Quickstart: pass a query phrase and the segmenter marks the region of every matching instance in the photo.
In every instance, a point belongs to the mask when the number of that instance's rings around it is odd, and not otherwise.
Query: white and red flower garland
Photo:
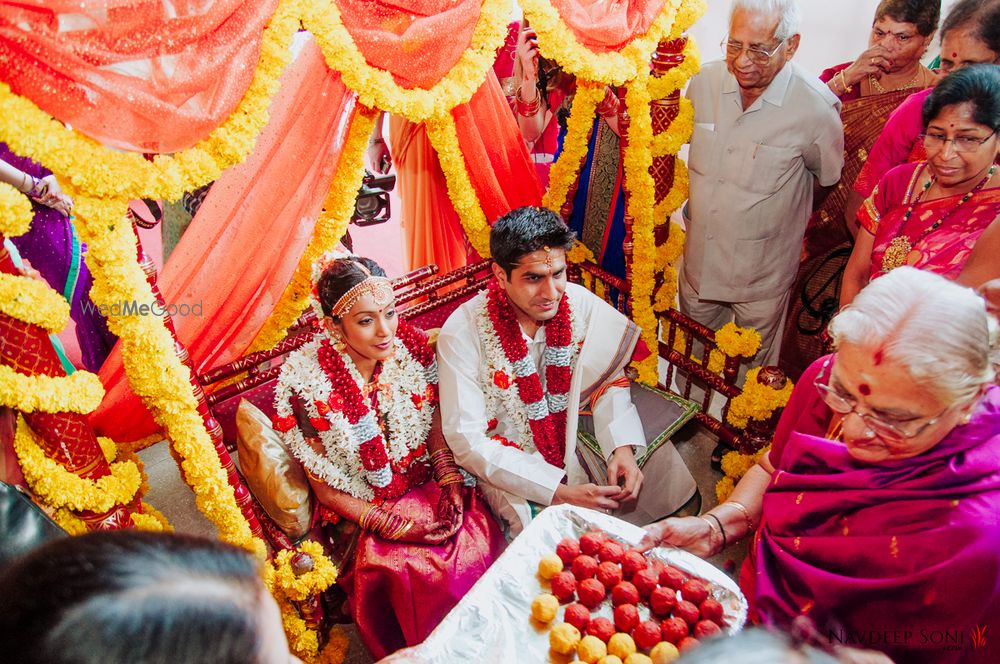
[[[280,432],[291,451],[307,469],[333,487],[360,499],[378,503],[398,497],[431,478],[426,442],[438,396],[438,379],[436,358],[423,333],[401,319],[394,343],[394,355],[383,362],[378,380],[383,387],[370,401],[363,391],[363,380],[349,356],[335,349],[325,333],[290,356],[283,366],[275,392],[274,428]],[[303,404],[327,454],[321,455],[306,441],[295,420],[293,398]],[[379,421],[380,414],[389,432],[384,433]]]
[[[543,391],[541,379],[531,357],[515,314],[506,294],[494,279],[488,287],[484,308],[479,317],[479,326],[486,348],[487,359],[493,370],[491,377],[492,385],[500,391],[499,399],[516,418],[520,415],[527,419],[527,431],[518,432],[523,439],[530,434],[531,442],[546,461],[562,469],[564,462],[568,396],[573,363],[580,347],[573,340],[573,325],[568,296],[564,293],[554,317],[545,324],[546,346],[543,355],[546,387]]]

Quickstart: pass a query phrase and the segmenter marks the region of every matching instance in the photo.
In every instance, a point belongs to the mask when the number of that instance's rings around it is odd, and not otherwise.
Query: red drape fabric
[[[278,0],[126,0],[18,0],[0,2],[0,77],[16,93],[28,98],[54,117],[106,145],[150,153],[174,152],[197,143],[226,119],[241,100],[252,79],[259,56],[262,34]]]
[[[158,281],[166,303],[201,306],[200,314],[173,317],[178,336],[190,354],[197,372],[230,361],[244,352],[273,309],[306,246],[330,184],[353,112],[354,96],[345,89],[338,74],[329,71],[315,42],[308,41],[285,75],[271,111],[271,119],[249,159],[226,172],[212,187],[194,220],[171,255]],[[157,427],[137,397],[131,392],[123,371],[117,346],[99,374],[108,392],[101,407],[90,419],[101,434],[123,441],[138,440],[157,431]]]
[[[663,8],[666,0],[551,0],[552,5],[580,43],[596,53],[605,53],[620,50],[634,39],[645,34]]]

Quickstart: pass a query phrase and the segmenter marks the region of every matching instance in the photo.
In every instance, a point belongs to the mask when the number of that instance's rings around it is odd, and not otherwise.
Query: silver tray
[[[422,644],[402,651],[384,661],[451,664],[464,661],[508,664],[512,662],[564,662],[573,659],[550,653],[548,637],[549,626],[537,624],[530,619],[531,603],[540,593],[549,591],[549,584],[537,576],[538,562],[542,556],[553,552],[559,541],[566,537],[578,537],[589,530],[599,529],[628,546],[637,546],[645,530],[603,513],[569,505],[548,507],[532,521]],[[735,582],[717,567],[685,551],[674,548],[655,548],[647,554],[711,583],[711,595],[723,605],[727,632],[733,633],[741,629],[746,621],[748,603]],[[613,613],[608,599],[593,614],[611,617]],[[648,618],[648,607],[639,606],[641,619]],[[563,611],[561,607],[556,619],[561,622]]]

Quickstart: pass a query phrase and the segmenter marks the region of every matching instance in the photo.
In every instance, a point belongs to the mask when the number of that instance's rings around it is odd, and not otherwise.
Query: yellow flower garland
[[[690,140],[694,125],[694,110],[692,102],[686,98],[680,99],[678,115],[671,123],[668,128],[654,137],[651,149],[653,158],[676,155],[682,146]]]
[[[269,578],[273,591],[278,592],[293,601],[302,601],[329,588],[336,580],[338,573],[337,568],[325,554],[322,545],[318,542],[306,540],[295,550],[281,550],[273,559],[274,571]],[[291,567],[291,559],[299,552],[309,555],[315,564],[312,570],[300,576],[295,575]]]
[[[87,510],[102,512],[109,510],[116,505],[125,505],[133,499],[141,484],[140,473],[134,464],[127,462],[111,463],[111,475],[94,480],[82,478],[67,470],[55,461],[47,457],[37,442],[35,436],[23,419],[19,417],[15,434],[14,449],[24,476],[32,491],[41,501],[55,508],[63,507],[78,511]]]
[[[677,39],[685,31],[692,27],[696,21],[702,17],[708,8],[707,0],[684,0],[679,8],[670,34],[668,39]]]
[[[197,407],[190,385],[191,374],[176,355],[172,338],[161,320],[150,316],[133,315],[108,317],[108,327],[120,338],[123,366],[133,390],[145,403],[170,440],[174,450],[182,460],[183,473],[195,493],[197,506],[218,528],[221,539],[252,551],[263,559],[266,553],[263,541],[253,536],[241,511]],[[135,239],[130,224],[124,219],[122,203],[97,200],[79,195],[76,201],[76,223],[82,240],[88,244],[87,262],[94,279],[91,296],[95,303],[128,301],[152,302],[153,295],[144,273],[135,261]]]
[[[761,367],[754,367],[747,372],[741,394],[733,398],[730,402],[726,421],[738,429],[745,429],[750,420],[764,421],[771,417],[774,411],[785,406],[792,393],[793,385],[791,381],[786,379],[785,386],[780,390],[761,384],[756,380]]]
[[[126,199],[145,198],[176,200],[186,191],[192,191],[216,179],[223,170],[241,162],[252,151],[261,130],[268,120],[268,109],[272,97],[278,88],[281,74],[291,58],[290,41],[299,24],[298,16],[291,12],[299,0],[281,0],[262,37],[260,58],[252,81],[243,98],[226,121],[194,146],[170,156],[160,154],[150,163],[139,153],[114,151],[55,120],[29,100],[14,94],[6,83],[0,83],[0,139],[8,144],[14,152],[27,155],[51,169],[71,193],[84,192],[90,197]]]
[[[364,155],[369,136],[379,115],[378,111],[362,106],[356,110],[347,135],[334,176],[331,182],[322,212],[317,220],[310,241],[298,262],[292,278],[265,324],[251,345],[250,352],[270,349],[285,338],[288,329],[307,307],[311,284],[312,265],[322,255],[334,249],[347,230],[364,173]]]
[[[9,407],[27,413],[39,412],[54,413],[60,412],[89,413],[98,407],[104,395],[104,388],[96,375],[85,371],[77,371],[68,376],[26,375],[18,372],[6,365],[0,365],[0,406]]]
[[[520,5],[526,18],[537,33],[540,52],[545,57],[558,63],[565,70],[581,79],[615,85],[622,85],[638,76],[649,67],[650,58],[659,41],[671,32],[681,0],[666,0],[659,16],[654,20],[646,34],[633,39],[619,51],[600,54],[594,52],[580,43],[570,28],[564,22],[549,0],[519,0]]]
[[[444,116],[426,121],[427,136],[439,159],[445,178],[449,195],[466,235],[474,249],[484,258],[489,256],[489,225],[468,173],[452,115],[449,113]]]
[[[721,465],[724,476],[716,485],[716,495],[719,503],[726,501],[732,493],[736,484],[770,449],[770,444],[757,452],[749,455],[734,451],[729,452],[723,455]]]
[[[630,85],[625,100],[630,122],[628,129],[628,143],[624,156],[627,213],[633,218],[632,233],[633,250],[632,255],[631,290],[632,318],[642,330],[642,335],[649,349],[657,348],[658,322],[653,309],[654,268],[656,253],[654,234],[654,220],[655,185],[650,171],[652,156],[649,148],[653,139],[649,93],[647,88],[648,76],[636,78]],[[655,385],[658,379],[657,354],[653,353],[638,364],[639,380],[647,384]]]
[[[70,312],[70,305],[45,282],[34,278],[6,273],[0,273],[0,312],[20,321],[39,326],[51,333],[62,331],[68,320]]]
[[[558,213],[567,200],[572,185],[577,181],[587,154],[589,137],[594,121],[597,106],[604,99],[606,86],[598,82],[578,80],[571,107],[561,153],[550,169],[548,190],[544,195],[542,205]]]
[[[473,31],[470,47],[466,49],[452,69],[430,89],[407,89],[397,84],[389,72],[369,65],[341,20],[340,13],[335,2],[315,0],[311,2],[301,0],[300,5],[303,26],[313,34],[330,68],[341,73],[345,85],[358,94],[360,101],[367,106],[382,109],[416,122],[422,122],[432,118],[442,118],[455,106],[468,102],[486,77],[495,60],[495,52],[503,44],[510,12],[508,0],[483,0],[478,21]]]
[[[10,238],[22,235],[29,230],[33,219],[32,207],[27,197],[21,192],[9,184],[0,182],[0,234]],[[0,303],[4,302],[0,297]]]
[[[737,326],[732,322],[727,323],[715,333],[715,340],[718,347],[726,356],[751,358],[756,355],[760,348],[761,342],[761,335],[754,328],[745,328]]]
[[[682,88],[692,76],[700,70],[700,53],[694,40],[690,35],[682,51],[683,61],[665,73],[651,78],[649,85],[650,96],[654,99],[662,99]]]

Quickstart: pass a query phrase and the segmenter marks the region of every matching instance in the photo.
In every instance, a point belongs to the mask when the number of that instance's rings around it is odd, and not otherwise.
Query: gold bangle
[[[844,70],[840,70],[838,73],[840,77],[843,90],[842,94],[850,93],[854,86],[849,86],[846,82],[846,78],[844,74]]]
[[[741,503],[734,501],[726,501],[721,505],[730,505],[742,512],[746,523],[748,533],[754,531],[754,524],[747,508]]]

